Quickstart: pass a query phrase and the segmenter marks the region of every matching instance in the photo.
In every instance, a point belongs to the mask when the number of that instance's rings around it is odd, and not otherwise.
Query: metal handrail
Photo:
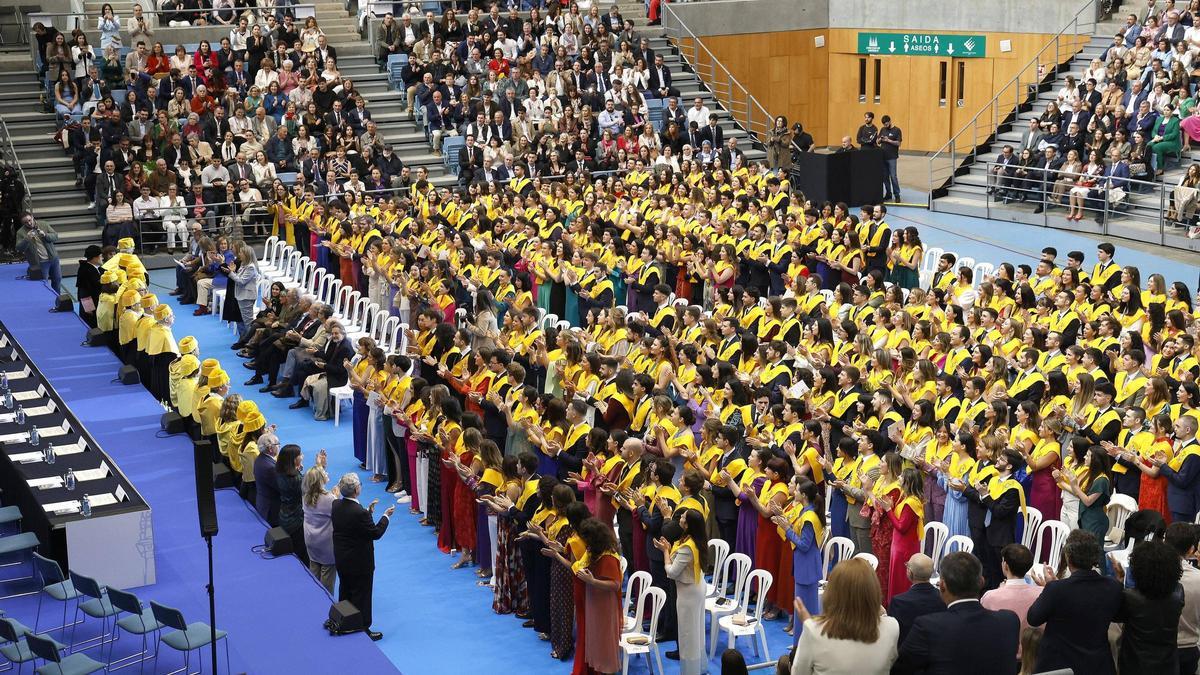
[[[28,203],[31,198],[30,188],[29,183],[20,164],[19,158],[16,152],[15,147],[12,143],[10,134],[4,117],[0,114],[0,159],[9,164],[15,167],[25,188],[26,196],[26,202],[25,207],[28,208]]]
[[[773,127],[773,118],[763,105],[730,72],[712,53],[703,42],[683,21],[671,5],[663,3],[664,16],[669,13],[674,19],[674,24],[686,34],[672,36],[667,21],[663,20],[662,25],[672,43],[680,50],[681,56],[729,113],[748,132],[764,143],[767,132]],[[690,40],[690,45],[684,45],[684,39]]]
[[[1089,215],[1088,225],[1092,216],[1102,216],[1102,222],[1091,226],[1100,230],[1095,234],[1123,237],[1163,246],[1182,247],[1167,240],[1168,231],[1172,226],[1166,217],[1174,191],[1179,185],[1164,182],[1130,179],[1119,179],[1118,186],[1126,193],[1115,205],[1106,194],[1104,199],[1096,198],[1084,206]],[[1003,186],[993,174],[993,169],[1000,166],[999,161],[980,162],[985,168],[984,179],[988,188],[993,190],[1004,189],[1018,196],[1025,196],[1027,205],[1044,205],[1043,213],[1036,214],[1039,225],[1072,231],[1088,231],[1079,224],[1058,223],[1059,214],[1049,212],[1052,207],[1066,208],[1069,201],[1069,187],[1062,203],[1051,201],[1052,186],[1058,175],[1048,180],[1040,175],[1026,178],[1008,178],[1008,186]],[[1146,232],[1122,231],[1126,221],[1155,225],[1157,232],[1156,238],[1151,242]],[[991,219],[994,206],[995,193],[985,200],[986,217]],[[1107,191],[1107,178],[1101,177],[1095,189]],[[1186,236],[1186,229],[1182,232],[1170,232],[1175,237]],[[1114,223],[1113,217],[1121,219]]]
[[[1078,42],[1081,37],[1091,39],[1101,18],[1103,0],[1087,0],[1066,26],[1056,33],[1016,75],[942,146],[929,157],[928,203],[931,207],[935,192],[952,184],[961,164],[973,158],[981,141],[987,141],[1011,116],[1014,120],[1024,107],[1035,101],[1043,85],[1054,80],[1063,64],[1069,62],[1085,45]],[[1047,59],[1052,50],[1053,60]],[[969,133],[970,145],[965,142]]]

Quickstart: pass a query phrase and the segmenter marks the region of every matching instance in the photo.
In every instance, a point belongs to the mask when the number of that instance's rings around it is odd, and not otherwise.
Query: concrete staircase
[[[1031,106],[1025,106],[1018,114],[1015,122],[1001,126],[987,144],[964,164],[960,164],[953,179],[947,184],[944,195],[931,200],[931,210],[1049,227],[1106,236],[1116,236],[1200,252],[1200,240],[1189,240],[1184,229],[1168,225],[1160,232],[1159,222],[1164,204],[1158,191],[1148,194],[1129,193],[1126,207],[1111,214],[1106,224],[1100,225],[1090,217],[1078,222],[1066,221],[1067,207],[1053,208],[1042,214],[1035,214],[1033,203],[1018,203],[1004,204],[991,198],[987,193],[987,162],[993,162],[1005,144],[1019,144],[1030,119],[1041,115],[1049,102],[1055,100],[1057,91],[1064,85],[1067,75],[1074,75],[1078,82],[1093,58],[1099,58],[1110,44],[1121,23],[1112,22],[1098,24],[1095,35],[1066,67],[1062,68],[1053,82],[1042,86]],[[1164,184],[1174,186],[1189,164],[1200,157],[1198,152],[1184,152],[1180,163],[1171,162],[1164,177]]]

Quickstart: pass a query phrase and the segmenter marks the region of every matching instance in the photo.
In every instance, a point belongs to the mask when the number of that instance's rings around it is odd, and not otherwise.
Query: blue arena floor
[[[55,296],[45,284],[16,279],[25,266],[0,265],[0,317],[78,417],[138,489],[152,509],[156,547],[157,584],[132,590],[145,602],[154,601],[180,608],[189,621],[208,621],[206,546],[199,534],[191,443],[185,436],[157,438],[162,409],[145,388],[112,383],[120,363],[107,349],[79,346],[86,329],[76,315],[47,313]],[[216,493],[220,532],[214,543],[218,627],[229,632],[231,669],[226,668],[223,644],[220,650],[220,672],[276,674],[293,673],[332,673],[346,670],[350,663],[361,673],[395,673],[400,671],[364,634],[332,638],[321,628],[331,600],[324,590],[293,557],[266,561],[250,549],[263,543],[264,525],[232,490]],[[7,615],[33,626],[37,599],[29,595],[0,602]],[[181,656],[169,649],[162,649],[156,672],[164,673],[184,665]],[[137,641],[126,635],[116,647],[116,658],[138,650]],[[77,627],[77,640],[98,634],[99,623],[91,622]],[[56,602],[43,607],[43,625],[55,625]],[[5,585],[4,594],[30,590],[15,583]],[[207,653],[205,672],[213,672]],[[99,659],[97,648],[88,654]]]

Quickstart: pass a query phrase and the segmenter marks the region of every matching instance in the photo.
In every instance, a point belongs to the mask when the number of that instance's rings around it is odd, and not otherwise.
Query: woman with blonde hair
[[[868,561],[855,557],[838,563],[831,572],[821,601],[823,614],[813,617],[798,598],[795,604],[797,620],[803,621],[803,631],[799,639],[791,671],[792,675],[808,675],[818,673],[829,675],[882,675],[888,673],[898,654],[899,625],[896,619],[883,614],[880,584]]]
[[[336,486],[331,491],[326,489],[329,479],[325,466],[325,454],[323,450],[317,455],[317,464],[305,473],[302,486],[302,500],[304,516],[304,539],[309,559],[308,569],[332,595],[334,589],[335,569],[332,542],[331,506],[340,495]]]

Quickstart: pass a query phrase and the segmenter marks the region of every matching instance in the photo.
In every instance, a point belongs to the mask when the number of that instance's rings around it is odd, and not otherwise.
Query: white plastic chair
[[[973,553],[974,541],[965,535],[954,535],[947,540],[943,549],[943,556],[956,552],[960,552]]]
[[[622,610],[622,633],[628,633],[638,626],[635,615],[631,614],[630,610],[633,605],[633,598],[641,596],[642,591],[652,585],[652,577],[648,571],[635,571],[629,578],[626,584]]]
[[[666,594],[664,590],[653,586],[644,587],[638,599],[634,625],[638,627],[644,625],[647,615],[649,619],[649,629],[646,633],[639,630],[623,634],[620,639],[619,645],[622,655],[622,675],[627,675],[630,655],[647,654],[647,663],[652,652],[659,675],[664,673],[660,649],[656,639],[659,618],[666,601]]]
[[[943,554],[943,547],[949,535],[949,529],[943,522],[932,521],[925,524],[924,531],[923,546],[923,550],[928,548],[927,554],[932,559],[934,568],[937,569],[938,564]]]
[[[1055,520],[1048,520],[1041,523],[1037,533],[1037,549],[1034,558],[1036,562],[1042,562],[1057,571],[1061,558],[1062,548],[1070,532],[1070,528],[1065,523]],[[1051,533],[1048,539],[1043,534],[1047,532]]]
[[[1039,526],[1042,521],[1043,517],[1041,513],[1038,509],[1031,507],[1027,507],[1022,538],[1022,544],[1032,551],[1035,550],[1034,540]]]
[[[720,629],[728,634],[727,648],[735,650],[737,637],[746,636],[758,636],[758,641],[754,643],[755,656],[766,660],[770,658],[762,616],[766,602],[756,602],[752,618],[749,610],[752,594],[757,592],[757,597],[766,598],[774,579],[768,570],[755,569],[749,574],[738,603],[737,611],[720,618],[718,622]],[[733,620],[743,615],[747,620],[745,625],[738,625]]]
[[[742,595],[753,562],[746,554],[738,553],[732,553],[726,559],[720,586],[717,591],[705,600],[705,611],[710,616],[709,645],[709,659],[714,658],[718,634],[718,622],[720,618],[738,611],[739,607],[737,601]],[[731,578],[733,582],[732,602],[726,597]]]
[[[1124,527],[1129,516],[1138,510],[1136,501],[1127,495],[1116,493],[1111,496],[1108,504],[1105,509],[1110,521],[1110,529],[1106,536],[1106,540],[1114,545],[1119,545],[1124,536]],[[1115,530],[1120,530],[1120,537],[1113,536]]]
[[[314,276],[316,268],[316,261],[306,260],[302,260],[295,271],[293,278],[281,280],[286,289],[296,289],[307,288],[311,278]]]
[[[259,259],[258,264],[261,271],[267,271],[269,267],[273,267],[272,255],[280,240],[278,236],[272,235],[265,240],[262,258]]]
[[[877,569],[879,563],[878,559],[874,554],[866,552],[861,552],[854,555],[853,558],[862,559],[868,562],[872,569]]]
[[[823,546],[823,559],[822,584],[828,577],[829,572],[836,563],[849,558],[853,556],[855,546],[852,540],[845,537],[832,537],[827,540]]]
[[[711,597],[717,592],[719,584],[723,589],[723,581],[725,570],[724,568],[726,559],[729,555],[729,543],[721,539],[710,539],[708,543],[710,550],[710,558],[713,562],[713,567],[712,580],[706,584],[706,597]]]
[[[340,321],[345,322],[351,310],[352,303],[359,292],[350,286],[340,285],[336,299],[333,304],[334,310],[334,317]]]
[[[539,321],[539,329],[544,330],[550,326],[557,324],[558,320],[558,316],[551,313],[541,314]],[[539,309],[540,314],[542,310]]]
[[[370,303],[369,297],[363,296],[358,291],[354,291],[355,295],[345,325],[347,336],[353,340],[368,334],[367,328],[367,316]]]
[[[333,399],[333,407],[335,427],[340,426],[340,414],[341,404],[345,401],[352,401],[354,392],[348,384],[340,387],[333,388],[329,390],[329,394]]]
[[[570,322],[566,320],[560,320],[555,323],[556,330],[560,333],[570,330],[571,326]]]

